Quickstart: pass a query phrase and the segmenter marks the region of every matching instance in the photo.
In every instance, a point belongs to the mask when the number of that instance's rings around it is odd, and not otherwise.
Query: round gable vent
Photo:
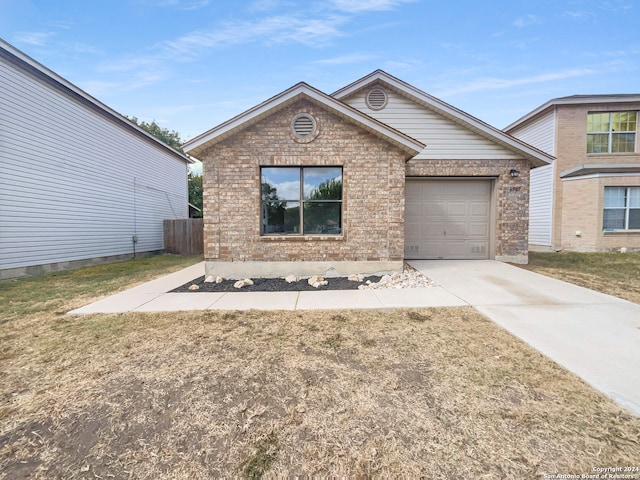
[[[294,140],[299,143],[307,143],[312,141],[318,136],[319,132],[317,123],[313,116],[307,113],[299,113],[292,118],[291,127]]]
[[[367,93],[366,98],[366,102],[369,108],[373,110],[381,110],[386,106],[387,102],[387,95],[385,91],[379,88],[374,88]]]

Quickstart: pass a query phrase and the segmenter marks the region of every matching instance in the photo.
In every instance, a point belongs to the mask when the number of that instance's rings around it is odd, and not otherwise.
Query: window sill
[[[615,152],[609,153],[605,152],[603,153],[587,153],[587,157],[602,157],[607,158],[614,157],[635,156],[636,156],[640,155],[640,153],[638,152]]]
[[[276,242],[280,241],[287,242],[297,242],[320,241],[341,241],[345,240],[344,235],[324,235],[318,234],[320,235],[264,235],[260,236],[260,241],[271,242]]]
[[[640,234],[640,229],[631,229],[627,230],[617,230],[605,231],[601,232],[605,235],[628,234]]]

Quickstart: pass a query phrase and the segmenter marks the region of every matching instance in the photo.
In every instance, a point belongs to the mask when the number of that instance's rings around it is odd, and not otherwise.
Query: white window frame
[[[629,186],[625,187],[619,186],[606,186],[605,191],[610,188],[624,188],[625,192],[624,207],[607,207],[603,204],[603,232],[630,231],[638,231],[640,228],[629,228],[630,214],[630,210],[640,209],[640,206],[631,206],[630,203],[632,190],[640,196],[640,186]],[[604,228],[604,211],[609,210],[621,210],[624,209],[624,225],[622,229],[618,229]],[[606,192],[604,197],[606,200]]]
[[[588,112],[587,119],[590,115],[609,114],[609,119],[608,123],[609,127],[608,131],[595,131],[591,132],[587,131],[587,139],[589,136],[602,135],[608,135],[607,146],[607,152],[586,152],[590,155],[607,154],[622,154],[637,153],[637,141],[638,119],[638,111],[629,110],[631,111],[616,111],[608,112],[604,111],[600,112],[598,111]],[[636,130],[624,131],[615,131],[613,128],[613,115],[619,113],[631,113],[635,114]],[[613,134],[634,134],[634,146],[632,152],[612,152],[613,142]]]

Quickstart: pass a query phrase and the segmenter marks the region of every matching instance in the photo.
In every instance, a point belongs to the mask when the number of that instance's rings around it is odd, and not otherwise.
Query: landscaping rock
[[[285,280],[288,283],[293,283],[299,281],[299,277],[298,277],[295,275],[290,275],[286,277]]]
[[[326,286],[329,282],[323,278],[325,277],[319,276],[313,276],[308,279],[308,284],[315,288],[319,288],[321,286]]]
[[[246,279],[240,280],[234,283],[234,288],[240,289],[246,286],[254,285],[254,283],[251,279],[247,278]]]
[[[210,275],[206,277],[204,281],[206,283],[212,283],[216,280],[215,279],[212,275]]]
[[[360,282],[362,282],[364,279],[364,275],[360,274],[350,274],[348,278],[349,281]]]
[[[190,285],[188,289],[192,291],[199,290],[199,285],[193,284],[191,285]]]

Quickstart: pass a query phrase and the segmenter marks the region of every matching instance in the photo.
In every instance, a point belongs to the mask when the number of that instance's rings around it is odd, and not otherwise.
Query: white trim
[[[395,144],[411,154],[415,155],[424,149],[425,145],[418,141],[319,91],[305,83],[301,82],[287,90],[196,137],[186,142],[183,147],[186,152],[197,157],[207,147],[224,139],[238,131],[258,121],[275,110],[283,107],[300,98],[306,98],[332,111],[342,117],[347,119]]]
[[[482,121],[423,91],[396,78],[381,70],[376,71],[335,92],[331,96],[339,100],[343,99],[360,90],[377,82],[387,85],[446,117],[521,155],[530,161],[535,166],[541,166],[551,163],[554,157]]]
[[[640,102],[640,94],[605,94],[601,95],[577,95],[552,99],[528,113],[502,129],[507,132],[519,126],[551,107],[559,105],[577,105],[600,104],[610,104],[633,103]]]
[[[580,180],[598,178],[602,178],[625,177],[640,177],[640,173],[596,173],[592,174],[589,174],[581,176],[576,176],[561,178],[561,181],[565,182],[566,181]]]
[[[144,137],[162,149],[168,151],[188,164],[196,163],[195,161],[187,156],[177,151],[165,143],[161,141],[131,121],[82,90],[73,84],[11,45],[0,39],[0,56],[3,56],[19,68],[30,73],[46,79],[53,87],[69,96],[84,102],[110,119]]]

